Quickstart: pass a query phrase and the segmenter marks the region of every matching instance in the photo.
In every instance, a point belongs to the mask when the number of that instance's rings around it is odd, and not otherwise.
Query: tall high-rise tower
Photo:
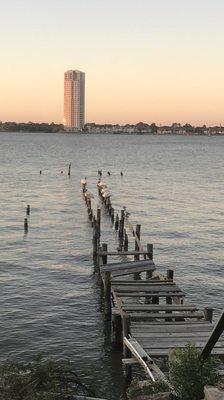
[[[64,125],[67,130],[71,131],[80,130],[84,127],[85,119],[85,73],[77,70],[70,70],[64,73]]]

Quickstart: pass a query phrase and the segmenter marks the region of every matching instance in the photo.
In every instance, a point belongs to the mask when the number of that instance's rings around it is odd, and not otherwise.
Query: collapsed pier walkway
[[[161,274],[156,267],[153,258],[153,244],[147,244],[147,250],[144,249],[140,239],[140,225],[136,225],[136,232],[133,228],[125,211],[121,209],[121,219],[116,215],[115,230],[118,230],[119,244],[118,251],[109,251],[106,243],[100,243],[100,209],[97,210],[97,218],[94,217],[91,208],[91,201],[87,200],[88,211],[93,227],[93,251],[96,263],[103,283],[105,303],[105,314],[108,319],[112,318],[114,334],[116,344],[123,346],[123,363],[127,366],[134,364],[140,364],[153,381],[159,377],[166,380],[165,376],[153,360],[159,357],[168,357],[171,349],[182,348],[190,344],[200,349],[205,358],[211,353],[219,356],[224,355],[224,339],[223,335],[224,321],[224,312],[216,326],[213,322],[213,311],[209,306],[202,310],[195,304],[191,303],[182,289],[175,283],[173,271],[168,269],[166,276]],[[110,196],[103,196],[103,184],[99,188],[99,195],[104,205],[108,210],[108,215],[114,224],[114,210],[111,203]],[[128,252],[128,240],[127,233],[128,229],[135,238],[135,250]],[[111,257],[117,257],[122,257],[124,261],[110,261]],[[134,260],[129,259],[134,256]]]

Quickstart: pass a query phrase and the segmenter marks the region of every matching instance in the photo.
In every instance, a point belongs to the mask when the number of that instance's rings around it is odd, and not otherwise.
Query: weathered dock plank
[[[174,282],[166,280],[163,281],[155,280],[154,281],[150,279],[151,280],[142,280],[142,279],[137,281],[125,280],[127,281],[121,280],[112,280],[111,283],[113,283],[113,287],[118,288],[116,287],[125,286],[123,287],[130,286],[134,287],[139,286],[145,286],[143,285],[150,286],[162,286],[160,285],[166,286],[170,286],[176,285]]]
[[[194,305],[180,304],[175,305],[177,304],[172,305],[168,304],[161,305],[149,304],[127,304],[129,305],[124,305],[124,310],[127,312],[150,312],[169,311],[198,311],[198,307]]]
[[[129,292],[150,292],[148,293],[153,292],[170,292],[172,293],[181,291],[181,289],[176,285],[149,285],[151,284],[145,285],[139,285],[137,284],[133,286],[119,286],[116,290],[116,286],[114,286],[115,290],[120,293]]]
[[[124,256],[141,255],[147,255],[149,254],[148,251],[138,251],[134,250],[132,251],[106,251],[108,252],[102,251],[98,251],[98,255],[101,256]]]
[[[136,337],[136,339],[141,345],[145,350],[160,349],[166,349],[168,353],[168,351],[172,348],[183,348],[192,343],[195,347],[199,348],[203,348],[207,341],[205,337],[204,339],[200,337],[196,338],[171,338],[161,339],[160,337],[159,342],[155,337],[153,341],[150,337],[150,339],[140,338]],[[224,349],[224,342],[218,342],[215,347],[215,348],[218,352],[219,347]]]
[[[116,263],[109,263],[101,266],[100,268],[100,272],[112,272],[129,268],[131,269],[132,268],[142,267],[143,269],[146,268],[146,270],[150,268],[150,269],[155,270],[156,267],[155,266],[154,262],[151,260],[141,260],[137,261],[122,262]]]
[[[145,348],[146,352],[152,357],[168,357],[170,349],[166,349],[156,348],[158,349]],[[216,355],[224,355],[224,347],[222,348],[218,348],[220,349],[214,348],[211,353],[211,354]],[[195,346],[200,349],[201,349],[201,346]],[[175,345],[174,348],[176,348]]]
[[[179,338],[186,338],[184,339],[193,338],[197,338],[199,337],[204,339],[205,340],[209,337],[210,333],[210,331],[204,331],[204,332],[199,330],[195,332],[184,332],[186,333],[180,332],[171,332],[167,333],[163,332],[154,332],[148,331],[146,332],[138,330],[133,330],[132,328],[132,336],[138,338],[145,339],[150,338],[150,340],[154,338],[159,338],[159,340],[163,338],[174,338],[172,339]]]
[[[157,321],[148,323],[139,321],[137,322],[131,321],[131,329],[132,333],[151,333],[156,336],[157,334],[162,332],[165,335],[171,333],[182,333],[187,334],[191,332],[193,333],[204,332],[211,332],[213,328],[213,325],[207,323],[203,320],[197,321],[192,321],[186,320],[188,321],[184,321],[166,322],[168,321],[159,322]]]
[[[196,319],[200,319],[204,318],[204,314],[199,312],[191,313],[174,313],[170,314],[164,313],[133,313],[135,312],[131,313],[129,312],[130,315],[132,320],[141,320],[160,319],[164,319],[171,318],[169,319],[181,318]]]
[[[153,272],[155,270],[155,266],[152,260],[142,260],[141,261],[137,261],[122,263],[105,264],[100,267],[100,271],[102,275],[106,272],[109,272],[113,278],[115,277],[137,273],[145,272],[149,271]]]
[[[137,293],[133,292],[120,292],[116,291],[117,298],[118,297],[137,297],[137,298],[149,296],[150,297],[179,297],[181,298],[185,296],[185,295],[186,294],[181,291],[177,291],[171,292],[172,291],[151,292],[146,290]]]

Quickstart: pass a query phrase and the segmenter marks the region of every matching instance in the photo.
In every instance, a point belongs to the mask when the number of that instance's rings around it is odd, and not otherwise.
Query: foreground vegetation
[[[5,362],[0,367],[0,400],[74,400],[76,395],[87,396],[94,396],[95,394],[81,382],[74,370],[72,364],[68,361],[56,361],[44,358],[40,355],[33,362],[24,364],[12,362]],[[167,366],[168,368],[167,382],[158,380],[154,382],[150,380],[145,381],[133,380],[127,392],[128,399],[135,399],[139,396],[144,395],[153,395],[158,393],[171,392],[175,395],[177,400],[201,400],[203,397],[204,386],[209,385],[216,386],[220,380],[217,366],[218,361],[214,358],[209,358],[203,363],[200,357],[200,352],[193,346],[189,345],[184,349],[175,350],[173,355]]]
[[[85,385],[84,386],[74,371],[70,362],[66,361],[55,361],[38,356],[34,362],[25,364],[10,362],[6,362],[0,366],[0,400],[69,400],[74,399],[74,395],[81,395],[86,396],[93,395]]]
[[[209,385],[213,386],[217,385],[220,379],[218,372],[218,360],[210,357],[206,361],[202,362],[199,352],[194,346],[190,345],[183,349],[179,349],[175,351],[175,356],[169,361],[168,366],[169,373],[168,374],[169,384],[159,381],[154,382],[150,381],[143,382],[134,379],[128,391],[128,399],[135,399],[137,396],[153,394],[172,391],[178,400],[199,400],[203,399],[204,387],[205,385]]]

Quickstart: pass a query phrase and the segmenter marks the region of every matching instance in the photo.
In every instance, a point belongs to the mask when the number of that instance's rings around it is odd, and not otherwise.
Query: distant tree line
[[[0,131],[5,132],[46,132],[55,133],[60,131],[64,131],[64,127],[62,124],[48,123],[38,123],[30,122],[26,123],[6,122],[1,122],[0,120]]]

